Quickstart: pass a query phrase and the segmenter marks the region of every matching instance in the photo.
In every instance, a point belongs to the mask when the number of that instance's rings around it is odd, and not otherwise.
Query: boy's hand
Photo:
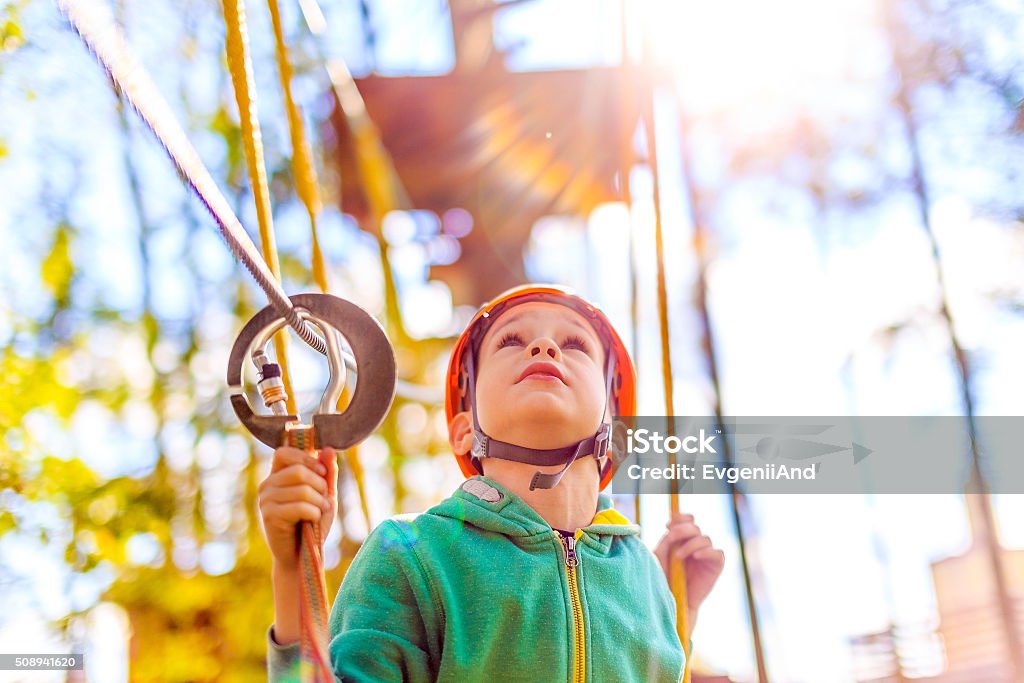
[[[297,569],[299,562],[299,552],[296,524],[304,520],[320,523],[320,539],[326,539],[337,511],[336,493],[338,465],[333,449],[322,449],[314,455],[292,447],[280,447],[274,451],[271,472],[259,485],[259,503],[264,535],[276,565],[281,569],[288,570]]]
[[[668,531],[659,542],[654,552],[668,578],[670,570],[670,563],[685,562],[686,592],[688,607],[691,614],[690,625],[694,623],[696,611],[707,597],[724,569],[724,552],[713,547],[710,537],[702,535],[691,514],[677,513],[667,525]]]

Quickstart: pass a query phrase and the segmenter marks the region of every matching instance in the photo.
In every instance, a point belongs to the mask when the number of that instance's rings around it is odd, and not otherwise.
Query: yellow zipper
[[[577,537],[564,537],[555,532],[559,537],[563,546],[573,619],[574,660],[573,665],[572,679],[573,683],[585,681],[585,642],[582,606],[579,593],[578,576],[579,557],[575,550]]]

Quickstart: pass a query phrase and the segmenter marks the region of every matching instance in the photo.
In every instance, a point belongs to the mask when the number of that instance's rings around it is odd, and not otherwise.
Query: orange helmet
[[[574,293],[571,289],[556,285],[522,285],[508,290],[491,300],[478,310],[455,344],[449,363],[446,380],[445,415],[449,424],[457,413],[471,409],[475,382],[474,367],[479,344],[494,321],[509,308],[523,303],[539,301],[562,304],[572,309],[589,321],[605,344],[606,358],[606,379],[612,411],[615,416],[632,416],[635,411],[635,371],[626,347],[606,316],[596,307]],[[456,457],[462,472],[467,478],[483,472],[474,454],[482,443],[485,452],[489,438],[480,431],[474,409],[474,451]],[[601,490],[611,481],[613,470],[610,459],[601,472]],[[607,425],[602,425],[596,438],[607,439]],[[553,464],[546,461],[522,459],[535,464]],[[522,447],[510,446],[518,451],[531,451]],[[592,445],[591,441],[586,440],[570,448],[583,444]],[[555,451],[532,451],[550,454]],[[543,476],[538,473],[534,481]],[[602,450],[608,446],[606,440]]]

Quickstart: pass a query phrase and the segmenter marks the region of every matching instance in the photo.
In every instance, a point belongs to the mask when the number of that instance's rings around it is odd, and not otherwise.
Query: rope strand
[[[292,69],[288,56],[278,0],[267,0],[274,34],[276,54],[283,97],[288,120],[292,149],[291,165],[297,192],[306,209],[310,222],[312,237],[312,271],[314,279],[323,293],[328,291],[326,271],[317,233],[317,218],[322,208],[318,177],[313,160],[312,149],[307,138],[300,110],[294,100],[291,89]],[[366,491],[365,475],[359,457],[357,447],[353,446],[345,451],[344,456],[356,485],[367,529],[372,528]],[[351,393],[347,389],[340,398],[337,409],[342,410],[351,399]]]
[[[248,170],[257,202],[257,212],[264,255],[274,275],[279,277],[279,263],[273,228],[260,128],[255,100],[253,71],[248,46],[245,0],[222,0],[227,31],[228,64],[242,123]],[[299,526],[299,548],[302,580],[300,606],[301,680],[316,683],[328,683],[334,679],[328,654],[327,597],[322,555],[322,541],[319,523],[304,521]],[[290,91],[291,69],[287,62],[276,2],[270,1],[280,70],[293,146],[292,166],[298,192],[309,213],[314,235],[314,273],[323,292],[327,289],[323,266],[315,231],[316,214],[319,210],[319,198],[310,161],[311,154],[301,128],[301,121]],[[315,455],[313,426],[289,425],[285,430],[285,443]],[[288,339],[281,331],[275,335],[275,346],[278,350],[278,361],[284,374],[284,343]],[[290,414],[297,414],[292,391],[288,392]]]
[[[660,188],[654,124],[654,86],[649,86],[644,94],[643,117],[648,157],[653,183],[653,204],[654,202],[657,297],[660,330],[662,369],[666,415],[670,434],[675,432],[674,415],[674,401],[669,323],[662,222],[660,203]],[[691,653],[688,646],[690,632],[685,567],[684,562],[670,562],[669,584],[676,601],[677,617],[677,631],[686,655],[683,683],[690,683]],[[678,481],[673,479],[670,483],[670,513],[673,517],[680,512]],[[675,456],[670,454],[670,466],[675,467]]]
[[[226,50],[228,67],[239,113],[247,170],[252,188],[256,210],[263,257],[274,279],[280,283],[280,266],[274,231],[261,132],[255,94],[255,82],[249,49],[245,0],[221,0],[226,27]],[[297,407],[291,385],[287,357],[288,337],[282,329],[273,338],[277,363],[280,367],[288,414],[297,415]]]
[[[268,7],[271,15],[280,80],[288,121],[292,147],[292,156],[291,165],[297,193],[305,207],[310,221],[312,237],[312,272],[314,280],[322,292],[326,293],[328,289],[326,270],[317,232],[317,218],[322,208],[318,179],[313,161],[312,150],[306,135],[300,111],[293,98],[291,88],[292,70],[288,57],[279,8],[277,0],[268,0]]]
[[[79,0],[57,0],[58,7],[89,49],[97,58],[135,111],[157,138],[183,179],[193,190],[213,217],[223,238],[234,256],[240,261],[266,295],[268,300],[305,343],[326,356],[325,342],[297,314],[287,296],[261,258],[254,244],[181,128],[169,106],[127,45],[123,35],[105,8],[97,3],[84,3]]]

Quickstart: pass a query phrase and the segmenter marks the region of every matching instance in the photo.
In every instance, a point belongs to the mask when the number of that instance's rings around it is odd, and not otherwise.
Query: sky
[[[820,212],[778,177],[749,178],[726,189],[716,204],[717,233],[708,281],[726,415],[957,414],[956,383],[948,365],[948,340],[934,320],[892,340],[876,332],[935,302],[934,270],[911,198],[898,195],[859,215]],[[705,3],[691,13],[672,0],[636,4],[652,13],[654,58],[671,70],[671,80],[659,93],[657,116],[668,278],[678,414],[708,414],[710,393],[692,303],[692,226],[683,192],[675,119],[680,105],[698,122],[692,137],[698,181],[710,188],[728,174],[727,151],[706,122],[731,126],[737,140],[774,136],[792,118],[809,112],[824,121],[874,116],[889,83],[890,58],[879,36],[874,5],[851,0]],[[969,535],[959,496],[936,496],[761,496],[750,499],[760,561],[758,600],[770,670],[775,681],[850,682],[848,637],[882,628],[890,617],[906,624],[925,621],[935,614],[928,562],[964,551]],[[0,212],[0,283],[33,280],[35,265],[16,258],[37,237],[17,226],[46,212],[18,201],[77,179],[89,189],[72,211],[84,225],[103,225],[82,248],[92,284],[110,306],[131,312],[140,306],[134,223],[125,194],[119,132],[110,125],[111,98],[102,74],[66,30],[47,54],[24,57],[36,73],[19,73],[14,62],[0,81],[0,96],[18,94],[30,78],[71,88],[51,90],[46,101],[5,113],[0,128],[15,163],[0,162],[0,205],[20,209]],[[1023,287],[1021,227],[974,208],[993,177],[983,164],[963,165],[959,174],[935,162],[935,193],[929,211],[941,244],[958,334],[984,361],[978,377],[979,413],[1024,415],[1024,394],[1019,389],[1024,319],[996,308],[985,295],[996,287]],[[655,293],[650,173],[636,168],[632,213],[617,203],[598,208],[583,222],[548,219],[534,231],[525,263],[532,279],[568,282],[604,307],[619,330],[629,331],[627,226],[636,236],[641,317],[637,342],[641,414],[663,414]],[[538,0],[497,13],[494,38],[499,45],[520,45],[508,65],[526,70],[616,63],[621,53],[617,3],[606,0]],[[373,64],[363,56],[355,2],[324,3],[328,31],[320,43],[326,54],[344,57],[355,73],[445,73],[454,60],[440,3],[374,2],[378,38]],[[694,641],[700,659],[742,681],[754,672],[735,538],[724,496],[691,496],[683,505],[729,557],[725,574],[702,610]],[[203,25],[195,41],[210,52],[187,74],[161,59],[181,31],[175,10],[155,2],[146,14],[129,2],[133,43],[165,93],[187,89],[193,102],[210,107],[223,88],[215,25]],[[443,284],[425,280],[428,249],[401,227],[410,217],[392,215],[389,242],[406,321],[415,336],[450,333],[459,317]],[[338,292],[378,311],[381,281],[371,246],[338,211],[327,209],[321,230]],[[187,315],[190,290],[175,278],[174,257],[189,251],[214,279],[230,276],[232,261],[211,226],[188,242],[182,231],[165,230],[157,249],[169,257],[158,263],[158,311],[169,319]],[[174,216],[185,193],[159,149],[135,126],[135,150],[152,186],[167,189],[145,197],[152,213]],[[978,100],[926,130],[926,150],[934,156],[993,125],[984,101]],[[91,448],[89,463],[110,476],[153,459],[143,406],[129,464],[114,449]],[[209,321],[210,348],[194,367],[215,388],[234,332],[227,318]],[[99,341],[91,363],[107,362],[128,376],[146,371],[138,340]],[[123,429],[96,405],[83,407],[69,438],[102,445]],[[1024,549],[1024,503],[1019,495],[996,498],[1006,546]],[[84,167],[42,168],[32,161],[32,146],[65,144],[81,150]],[[837,185],[861,186],[872,170],[838,149],[832,174]],[[25,620],[0,625],[5,650],[42,641],[39,623]],[[667,516],[666,501],[654,497],[643,502],[644,540],[653,547]],[[276,221],[282,249],[301,243],[307,231],[300,211],[285,211]],[[60,578],[45,556],[9,547],[5,556],[25,558],[20,570]],[[371,477],[382,483],[386,451],[372,438],[363,450]],[[284,137],[274,97],[267,97],[264,113],[270,145]],[[441,492],[458,485],[453,465],[443,472],[415,470]],[[257,54],[257,87],[272,91],[276,74],[266,52]],[[312,107],[322,82],[300,78],[295,91]],[[223,153],[214,141],[197,134],[194,142],[211,165]],[[171,449],[187,462],[239,444],[208,443],[197,453]],[[898,167],[907,161],[899,144],[883,144],[877,153]],[[629,34],[633,57],[639,56],[640,10],[633,12]],[[118,628],[117,611],[97,611],[97,629]],[[226,568],[213,551],[195,559],[214,573]],[[105,665],[96,680],[125,681],[124,669]],[[52,8],[39,8],[34,17],[51,30],[58,24]],[[266,29],[265,13],[252,11],[252,32]],[[18,306],[42,305],[27,288]],[[56,613],[67,604],[58,600],[46,608]],[[122,656],[115,646],[106,663]]]

